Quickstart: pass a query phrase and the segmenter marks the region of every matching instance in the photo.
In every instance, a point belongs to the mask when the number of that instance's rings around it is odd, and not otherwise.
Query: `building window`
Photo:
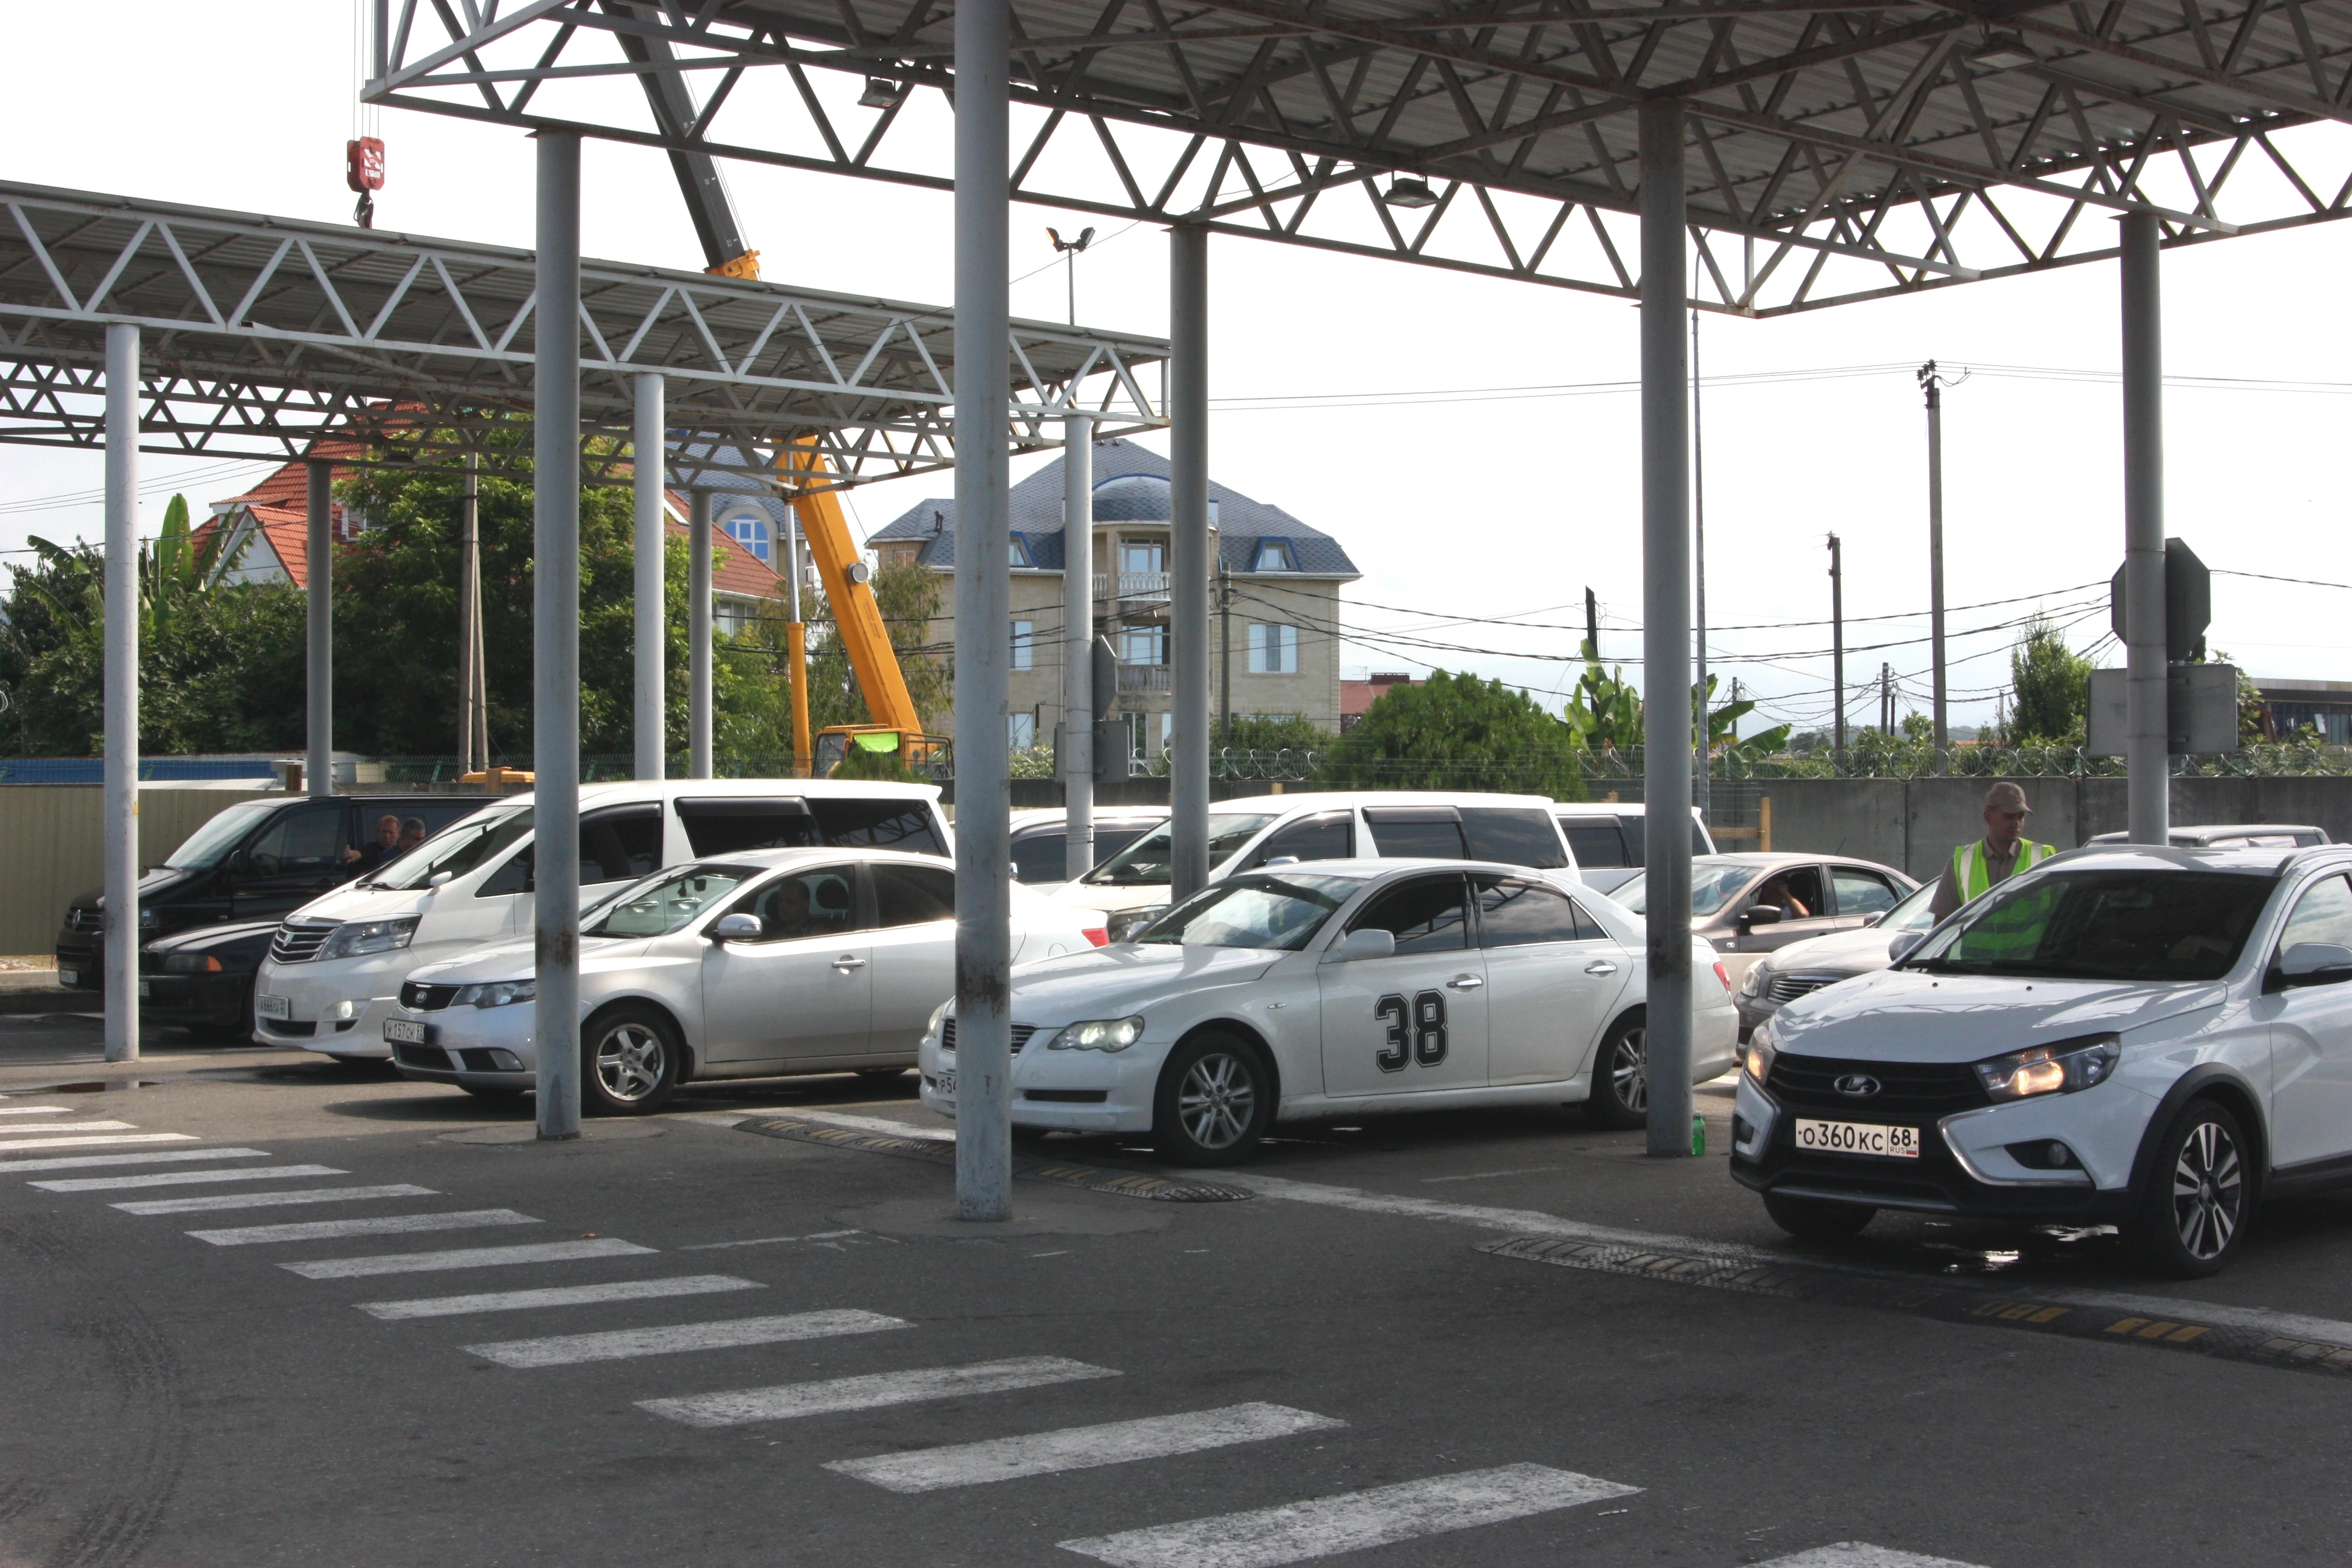
[[[1014,568],[1032,568],[1034,563],[1024,533],[1015,531],[1010,536],[1009,564]]]
[[[1011,669],[1018,671],[1032,670],[1034,667],[1034,621],[1015,619],[1012,624]]]
[[[758,514],[738,512],[726,518],[723,524],[726,534],[763,563],[771,560],[772,538],[768,519]]]
[[[1119,655],[1121,662],[1131,665],[1160,666],[1167,664],[1168,627],[1163,623],[1125,626],[1119,634]]]
[[[1026,750],[1035,745],[1036,720],[1033,711],[1008,714],[1008,745],[1014,750]]]
[[[1295,572],[1298,569],[1291,542],[1287,538],[1269,537],[1258,541],[1251,567],[1252,571],[1260,573],[1281,572]]]
[[[1248,671],[1254,674],[1292,674],[1297,672],[1297,627],[1289,625],[1254,623],[1248,626]]]
[[[1165,542],[1159,540],[1135,539],[1122,539],[1119,543],[1119,571],[1123,574],[1156,574],[1165,572]]]

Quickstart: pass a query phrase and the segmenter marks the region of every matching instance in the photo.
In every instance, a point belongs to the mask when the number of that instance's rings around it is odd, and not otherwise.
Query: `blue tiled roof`
[[[1222,563],[1234,573],[1253,572],[1262,539],[1289,540],[1299,574],[1355,578],[1360,574],[1338,541],[1281,510],[1211,481]],[[1094,451],[1096,521],[1165,521],[1170,514],[1167,500],[1169,460],[1130,441],[1116,438],[1097,443]],[[1062,461],[1057,458],[1011,489],[1011,527],[1026,542],[1034,568],[1059,572],[1064,563]],[[953,567],[956,509],[952,497],[923,500],[872,536],[868,543],[914,539],[923,542],[918,563],[940,569]]]

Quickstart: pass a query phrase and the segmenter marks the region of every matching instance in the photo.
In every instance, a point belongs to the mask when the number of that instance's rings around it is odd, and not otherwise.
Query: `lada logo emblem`
[[[1881,1086],[1877,1079],[1864,1074],[1847,1074],[1836,1079],[1833,1086],[1839,1093],[1849,1097],[1863,1098],[1873,1096],[1879,1092]]]

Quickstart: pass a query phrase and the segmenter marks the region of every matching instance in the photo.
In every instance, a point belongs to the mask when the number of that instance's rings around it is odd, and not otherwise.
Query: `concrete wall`
[[[49,953],[68,901],[77,894],[98,887],[103,879],[102,787],[96,785],[21,785],[0,788],[0,955]],[[157,864],[205,822],[230,805],[255,799],[285,799],[284,792],[151,787],[140,791],[140,864]]]

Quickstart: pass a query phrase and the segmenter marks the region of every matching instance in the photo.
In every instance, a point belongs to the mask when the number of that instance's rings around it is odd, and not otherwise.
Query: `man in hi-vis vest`
[[[1982,816],[1987,828],[1983,839],[1958,847],[1945,868],[1930,905],[1931,917],[1939,921],[2007,879],[2056,854],[2055,847],[2024,839],[2021,833],[2030,810],[2022,787],[2014,782],[2000,781],[1989,789]]]

